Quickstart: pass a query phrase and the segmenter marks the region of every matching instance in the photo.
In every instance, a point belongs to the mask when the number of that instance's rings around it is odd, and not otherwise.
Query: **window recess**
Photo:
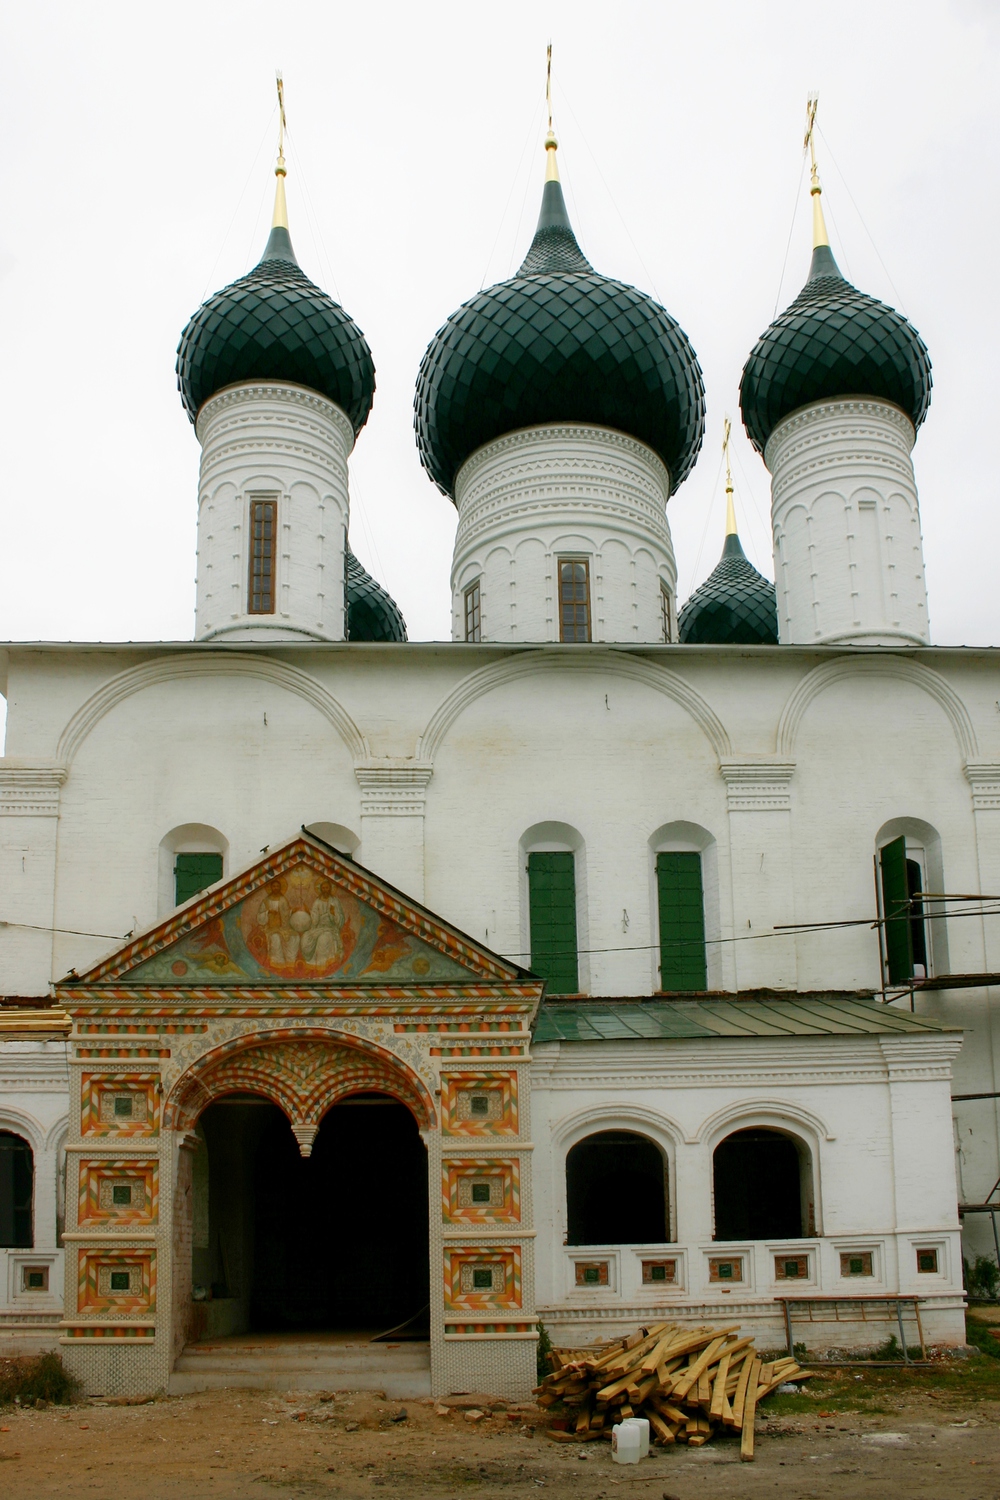
[[[923,861],[913,855],[918,851],[908,851],[905,836],[901,836],[882,847],[879,857],[888,982],[893,985],[906,983],[912,979],[927,977],[931,971],[927,925],[922,894],[924,887]]]
[[[558,563],[560,638],[562,642],[589,642],[591,638],[591,617],[589,579],[589,562],[585,559],[560,559]]]
[[[701,855],[696,852],[660,852],[657,856],[656,867],[660,938],[660,989],[666,991],[704,991],[707,987],[704,906]]]
[[[250,502],[250,548],[248,594],[248,614],[273,614],[275,610],[275,586],[277,543],[277,498],[252,498]]]
[[[177,853],[174,867],[175,887],[175,904],[179,906],[223,877],[223,856],[219,853],[201,852],[197,853]]]
[[[529,913],[532,971],[547,980],[549,994],[569,994],[579,992],[576,913],[575,858],[573,852],[533,852],[528,855]]]

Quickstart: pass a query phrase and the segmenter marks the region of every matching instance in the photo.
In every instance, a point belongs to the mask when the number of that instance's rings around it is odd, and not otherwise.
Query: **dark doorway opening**
[[[284,1112],[268,1102],[239,1096],[217,1101],[205,1111],[200,1122],[207,1148],[208,1206],[206,1242],[194,1251],[193,1280],[232,1308],[228,1332],[357,1329],[377,1333],[412,1319],[428,1306],[429,1294],[427,1154],[414,1118],[406,1107],[388,1096],[368,1094],[341,1101],[325,1115],[309,1158],[303,1158]]]
[[[0,1131],[0,1246],[12,1248],[31,1248],[33,1243],[32,1220],[33,1176],[33,1155],[29,1142],[10,1132]]]
[[[720,1142],[714,1153],[715,1240],[735,1240],[801,1237],[804,1232],[802,1206],[802,1162],[795,1142],[780,1131],[763,1128],[739,1130]]]
[[[655,1244],[668,1242],[666,1162],[657,1144],[639,1134],[623,1131],[607,1131],[594,1134],[573,1146],[566,1159],[568,1238],[569,1245],[600,1245],[626,1243]]]

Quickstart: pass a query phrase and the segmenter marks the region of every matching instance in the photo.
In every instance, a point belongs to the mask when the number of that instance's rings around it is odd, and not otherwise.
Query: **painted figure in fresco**
[[[269,962],[277,968],[295,964],[302,937],[292,924],[292,914],[286,897],[287,883],[283,877],[278,877],[269,883],[267,893],[258,910],[257,921],[264,928]]]
[[[338,965],[343,961],[342,931],[345,924],[345,915],[342,905],[333,893],[333,883],[328,879],[321,879],[318,883],[318,893],[310,911],[310,927],[302,933],[301,952],[306,963],[317,969],[324,969],[333,964]]]

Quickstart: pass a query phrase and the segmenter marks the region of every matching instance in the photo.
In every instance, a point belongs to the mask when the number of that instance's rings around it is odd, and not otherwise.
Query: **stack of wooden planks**
[[[534,1391],[540,1407],[551,1407],[560,1402],[570,1413],[569,1431],[550,1430],[549,1435],[561,1441],[585,1441],[609,1435],[613,1425],[626,1418],[639,1415],[649,1420],[651,1438],[661,1444],[687,1443],[699,1447],[722,1428],[741,1432],[741,1459],[753,1459],[756,1405],[782,1382],[807,1379],[809,1375],[790,1357],[762,1363],[750,1337],[740,1337],[738,1326],[693,1328],[663,1323],[586,1350],[555,1349],[548,1356],[552,1371]]]

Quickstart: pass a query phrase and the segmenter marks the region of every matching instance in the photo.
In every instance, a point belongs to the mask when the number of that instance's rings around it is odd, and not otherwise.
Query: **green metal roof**
[[[535,1042],[560,1041],[666,1040],[713,1038],[848,1036],[939,1033],[949,1029],[915,1015],[888,1007],[872,999],[834,996],[740,1000],[715,999],[620,1002],[546,1002],[541,1006],[534,1035]]]
[[[286,228],[273,228],[260,263],[248,274],[211,296],[194,314],[181,335],[177,358],[178,389],[192,423],[204,402],[225,386],[248,381],[281,381],[304,386],[329,398],[344,411],[357,434],[368,418],[375,390],[375,376],[371,353],[361,331],[341,306],[313,283],[299,267]]]
[[[658,453],[669,471],[672,491],[685,479],[700,449],[704,430],[705,399],[702,375],[694,350],[680,326],[656,300],[637,289],[597,273],[582,254],[569,221],[559,181],[546,182],[537,230],[527,256],[514,277],[479,293],[451,316],[433,339],[422,360],[415,395],[415,432],[422,463],[440,490],[453,497],[457,470],[476,449],[506,434],[539,425],[573,421],[612,428],[634,436]]]
[[[730,533],[726,538],[720,562],[702,585],[689,597],[679,614],[679,638],[682,643],[701,644],[733,644],[754,645],[778,643],[778,633],[775,586],[755,569],[746,557],[738,536]]]
[[[918,333],[901,313],[852,286],[843,276],[828,246],[815,249],[809,276],[801,293],[762,335],[745,364],[739,395],[744,424],[753,444],[762,453],[775,426],[794,411],[813,402],[851,396],[882,398],[900,407],[918,429],[929,407],[932,381],[929,354]]]
[[[407,634],[404,618],[398,606],[386,590],[367,572],[348,546],[345,558],[345,590],[348,639],[354,641],[383,642],[387,641],[406,642]]]

